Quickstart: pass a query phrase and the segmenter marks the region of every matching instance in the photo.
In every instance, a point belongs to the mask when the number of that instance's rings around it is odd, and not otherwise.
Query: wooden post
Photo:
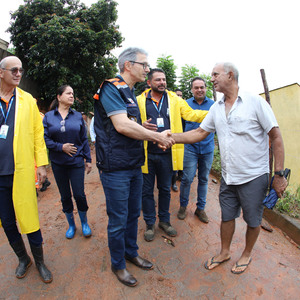
[[[270,96],[269,91],[266,78],[264,69],[260,69],[260,71],[264,87],[265,94],[266,100],[269,104],[271,107]],[[273,170],[273,150],[271,142],[269,142],[269,167],[270,169],[269,182],[271,181]]]

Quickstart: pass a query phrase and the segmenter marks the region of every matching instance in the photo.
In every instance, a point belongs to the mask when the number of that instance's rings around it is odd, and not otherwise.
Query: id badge
[[[157,126],[160,127],[164,127],[164,119],[162,118],[157,118]]]
[[[0,138],[5,139],[6,139],[9,127],[8,125],[2,125],[0,129]]]

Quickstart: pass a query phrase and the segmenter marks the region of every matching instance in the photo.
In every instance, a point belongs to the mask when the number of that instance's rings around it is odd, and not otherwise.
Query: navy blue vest
[[[135,97],[130,89],[123,79],[119,77],[104,81],[95,95],[94,111],[95,115],[94,128],[96,135],[96,164],[99,169],[105,171],[110,171],[127,170],[141,167],[144,163],[145,159],[143,145],[143,141],[133,139],[119,133],[115,129],[110,119],[107,115],[101,102],[101,92],[106,84],[112,84],[119,92],[127,108],[127,112],[128,118],[135,121],[140,124],[141,124],[140,114],[137,102]]]

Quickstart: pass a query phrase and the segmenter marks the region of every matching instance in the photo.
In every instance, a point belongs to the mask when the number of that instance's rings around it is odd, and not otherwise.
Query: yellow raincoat
[[[37,107],[35,99],[28,93],[16,87],[15,122],[13,148],[15,169],[13,183],[13,202],[16,216],[21,232],[22,233],[26,234],[37,231],[40,228],[39,223],[37,201],[35,185],[35,160],[37,167],[47,165],[48,161],[45,143],[44,140],[44,130],[39,111]]]
[[[168,96],[168,102],[170,122],[170,129],[172,133],[179,133],[183,132],[182,123],[181,118],[188,121],[197,122],[202,122],[206,115],[207,115],[208,111],[194,110],[188,105],[186,101],[179,97],[173,92],[169,91],[166,91]],[[184,146],[183,144],[176,144],[172,146],[172,160],[173,170],[183,170]],[[138,96],[137,99],[141,115],[142,124],[147,120],[146,109],[146,97],[149,91],[149,89]],[[142,167],[142,173],[148,173],[148,153],[147,149],[148,145],[148,141],[144,141],[145,159],[145,163]]]

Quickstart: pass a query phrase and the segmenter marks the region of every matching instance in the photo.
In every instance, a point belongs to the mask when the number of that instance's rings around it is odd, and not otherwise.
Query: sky
[[[118,13],[117,25],[125,39],[121,48],[114,49],[113,54],[117,56],[128,47],[140,47],[147,51],[150,65],[155,68],[157,58],[163,55],[171,55],[177,68],[177,76],[181,75],[181,69],[185,64],[193,65],[199,69],[200,73],[211,74],[212,69],[216,63],[228,61],[234,63],[238,69],[240,74],[239,84],[240,88],[256,93],[264,92],[260,69],[264,69],[269,89],[271,90],[295,83],[300,83],[300,13],[300,0],[254,0],[250,1],[242,0],[217,0],[211,1],[189,0],[180,1],[170,0],[116,0]],[[11,36],[4,31],[9,27],[10,17],[10,11],[14,11],[25,1],[21,0],[9,0],[1,3],[0,38],[9,42]],[[81,0],[88,6],[98,1],[94,0]]]

